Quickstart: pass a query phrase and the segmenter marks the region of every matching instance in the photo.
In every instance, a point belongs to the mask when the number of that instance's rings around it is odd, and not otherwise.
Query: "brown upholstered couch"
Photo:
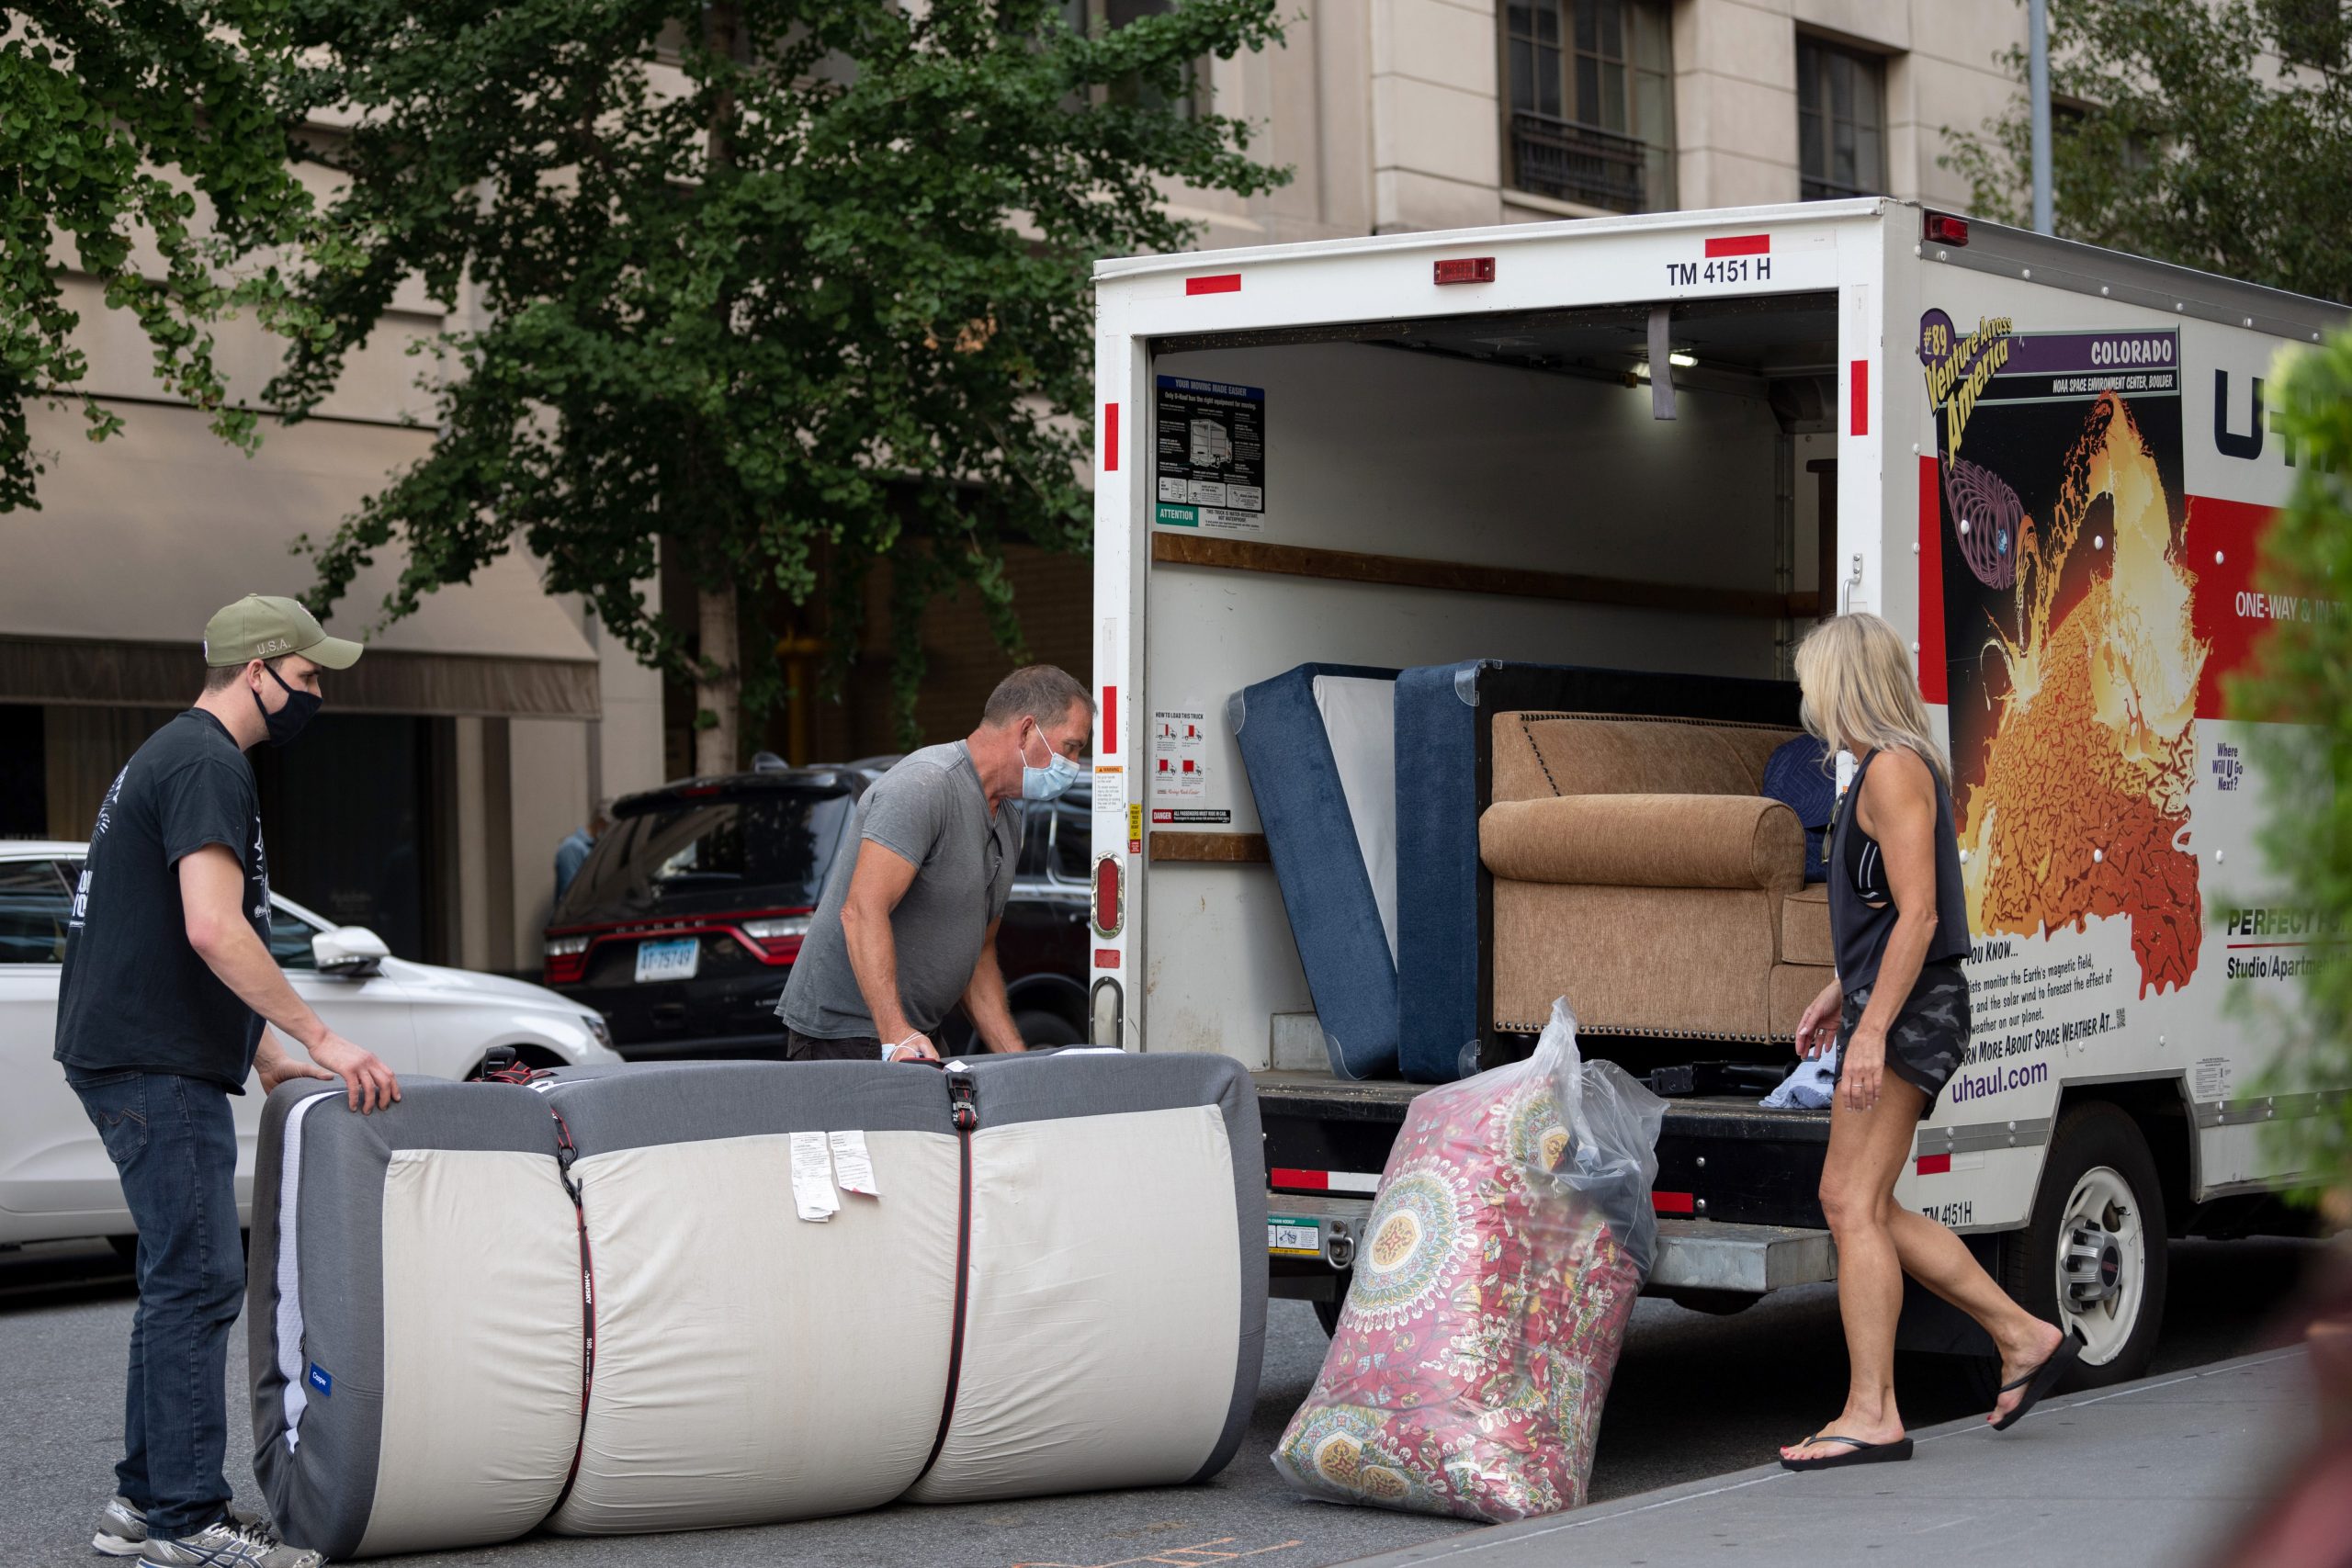
[[[1825,886],[1803,883],[1804,833],[1792,809],[1758,793],[1770,752],[1798,732],[1771,726],[1602,715],[1501,711],[1493,716],[1491,803],[1480,818],[1481,856],[1493,879],[1493,1027],[1501,1032],[1540,1031],[1555,997],[1565,995],[1588,1032],[1770,1043],[1792,1037],[1802,1010],[1830,976],[1833,960]]]

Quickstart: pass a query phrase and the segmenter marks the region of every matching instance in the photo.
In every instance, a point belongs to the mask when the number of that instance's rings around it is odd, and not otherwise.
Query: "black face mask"
[[[257,693],[251,694],[265,720],[268,743],[274,747],[285,747],[299,736],[322,705],[322,697],[292,687],[266,664],[265,669],[287,694],[288,700],[280,709],[271,713],[263,704]]]

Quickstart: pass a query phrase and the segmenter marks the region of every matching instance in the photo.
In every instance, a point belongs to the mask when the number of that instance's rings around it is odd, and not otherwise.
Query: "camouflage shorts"
[[[1959,962],[1950,961],[1925,965],[1887,1034],[1886,1068],[1920,1089],[1926,1097],[1919,1115],[1924,1120],[1967,1051],[1972,1031],[1969,986]],[[1838,1034],[1839,1050],[1835,1079],[1842,1078],[1847,1047],[1875,987],[1867,985],[1845,995]]]

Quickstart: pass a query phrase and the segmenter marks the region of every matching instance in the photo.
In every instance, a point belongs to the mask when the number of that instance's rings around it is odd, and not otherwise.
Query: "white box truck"
[[[1229,1054],[1257,1069],[1267,1133],[1273,1287],[1337,1315],[1387,1146],[1418,1084],[1335,1076],[1227,708],[1233,693],[1302,664],[1399,670],[1466,660],[1788,681],[1794,646],[1817,615],[1867,608],[1913,637],[1923,693],[1953,755],[1972,918],[1974,1045],[1920,1134],[1898,1199],[1959,1230],[2030,1308],[2083,1329],[2094,1382],[2140,1372],[2161,1322],[2167,1237],[2293,1228],[2266,1124],[2322,1111],[2322,1098],[2253,1098],[2271,1043],[2229,1005],[2233,992],[2273,992],[2344,940],[2267,895],[2256,840],[2262,785],[2221,686],[2269,619],[2335,610],[2266,594],[2255,570],[2258,533],[2290,485],[2297,456],[2267,424],[2263,389],[2277,353],[2345,324],[2344,307],[1884,198],[1585,220],[1114,260],[1098,265],[1094,646],[1097,700],[1091,1016],[1097,1044]],[[1829,1113],[1761,1109],[1753,1086],[1709,1064],[1786,1058],[1786,1051],[1647,1041],[1638,1066],[1672,1089],[1657,1193],[1668,1236],[1650,1289],[1721,1311],[1836,1269],[1815,1196]],[[1706,986],[1711,956],[1654,933],[1656,985]],[[1929,1310],[1906,1313],[1906,1343],[1965,1351],[1970,1333]],[[1480,998],[1476,1057],[1491,1066],[1528,1048]],[[1478,875],[1479,986],[1490,981],[1492,878]],[[1365,834],[1366,874],[1394,904],[1397,879]]]

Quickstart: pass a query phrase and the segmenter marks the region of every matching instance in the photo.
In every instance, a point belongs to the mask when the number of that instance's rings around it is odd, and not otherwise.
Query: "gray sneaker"
[[[126,1559],[139,1558],[148,1536],[146,1514],[124,1496],[119,1495],[110,1499],[102,1514],[92,1541],[93,1549],[103,1555]],[[263,1527],[266,1523],[263,1516],[232,1506],[228,1511],[230,1520],[240,1527]]]
[[[143,1544],[139,1562],[163,1568],[323,1568],[328,1560],[320,1552],[284,1545],[266,1525],[225,1518],[191,1536],[174,1540],[151,1538]]]
[[[101,1554],[118,1558],[137,1558],[147,1538],[145,1514],[124,1496],[118,1495],[110,1499],[103,1512],[92,1542],[93,1549]]]

